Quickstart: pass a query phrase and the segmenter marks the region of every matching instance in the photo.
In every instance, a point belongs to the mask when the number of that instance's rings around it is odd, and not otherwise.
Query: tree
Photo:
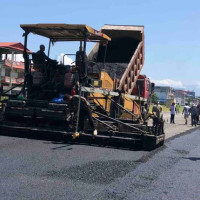
[[[158,102],[159,98],[155,92],[153,92],[151,96],[151,102],[154,103]]]
[[[191,98],[193,97],[187,97],[187,101],[188,105],[190,105],[193,99]]]

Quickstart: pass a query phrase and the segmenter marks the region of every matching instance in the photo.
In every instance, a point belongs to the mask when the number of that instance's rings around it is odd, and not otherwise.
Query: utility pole
[[[14,55],[14,51],[12,51],[11,64],[10,74],[10,78],[9,89],[13,88],[12,87],[12,83],[13,69]],[[10,95],[12,91],[10,89]]]

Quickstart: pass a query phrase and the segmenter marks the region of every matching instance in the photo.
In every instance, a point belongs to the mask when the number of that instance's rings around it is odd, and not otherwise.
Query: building
[[[191,98],[192,100],[195,99],[195,92],[193,91],[188,91],[190,90],[186,91],[187,95],[187,97]]]
[[[190,102],[188,103],[194,102],[195,98],[195,92],[193,91],[187,91],[183,89],[175,89],[171,87],[167,86],[155,86],[155,90],[154,90],[159,99],[160,102],[164,104],[171,104],[169,103],[174,102],[183,106],[184,104]]]
[[[168,101],[170,101],[174,99],[173,90],[174,89],[168,86],[155,86],[154,92],[155,92],[159,99],[160,103],[164,104]]]
[[[14,87],[13,92],[14,93],[15,93],[21,90],[21,86],[20,84],[24,82],[24,64],[25,63],[16,61],[16,54],[23,54],[24,48],[24,47],[21,43],[17,42],[8,43],[6,42],[2,42],[4,43],[0,43],[0,82],[1,86],[3,89],[3,91],[6,91],[13,87]],[[11,55],[11,59],[8,58],[8,55]],[[27,51],[30,53],[31,53],[28,49]]]
[[[174,89],[173,94],[174,92],[174,98],[177,100],[175,101],[181,105],[185,105],[185,103],[186,103],[190,102],[188,103],[194,102],[195,96],[195,92],[193,91],[186,91],[182,89]]]
[[[11,88],[10,87],[19,85],[20,84],[24,82],[24,63],[22,62],[13,61],[12,72],[12,76],[10,76],[11,72],[11,60],[7,60],[7,59],[2,62],[1,63],[1,83],[3,86],[4,91],[5,91]],[[20,87],[16,87],[15,89],[14,87],[14,91],[19,91],[20,89]]]
[[[185,90],[181,89],[173,89],[174,97],[176,99],[176,103],[180,104],[181,105],[185,105],[185,104],[187,101],[187,92]]]

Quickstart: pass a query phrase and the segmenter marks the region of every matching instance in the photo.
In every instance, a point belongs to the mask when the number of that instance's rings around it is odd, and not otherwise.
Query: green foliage
[[[187,101],[189,106],[192,101],[192,98],[190,97],[187,98]]]
[[[161,104],[162,108],[162,111],[165,112],[170,112],[170,106],[162,105]],[[179,105],[179,113],[182,113],[183,109],[183,108],[184,107]],[[151,113],[153,105],[154,104],[151,104],[149,109]]]
[[[154,91],[151,96],[151,101],[152,103],[156,103],[159,99],[156,93]]]

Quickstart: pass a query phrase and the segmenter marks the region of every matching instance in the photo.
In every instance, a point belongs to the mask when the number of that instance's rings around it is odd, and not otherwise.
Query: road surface
[[[167,119],[165,128],[167,141],[164,146],[151,152],[122,149],[76,144],[68,144],[60,142],[56,142],[3,136],[0,136],[0,163],[0,199],[3,200],[38,200],[43,199],[76,200],[89,199],[87,200],[120,199],[130,200],[169,199],[199,199],[200,195],[199,185],[200,183],[199,173],[200,165],[200,135],[199,128],[195,128],[191,129],[191,125],[184,125],[183,115],[176,116],[176,124],[169,124],[167,121],[168,112],[163,116]],[[190,134],[181,134],[184,130],[189,130]],[[176,137],[180,134],[182,137]]]

